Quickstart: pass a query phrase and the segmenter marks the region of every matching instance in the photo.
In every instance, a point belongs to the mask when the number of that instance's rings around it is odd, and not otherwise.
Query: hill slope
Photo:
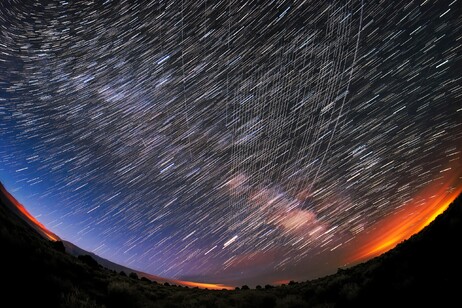
[[[70,242],[66,241],[62,241],[64,245],[65,249],[67,253],[76,257],[83,255],[88,255],[92,257],[99,264],[106,268],[116,272],[135,273],[141,278],[142,277],[161,283],[165,283],[166,282],[172,284],[176,284],[180,285],[182,283],[175,280],[162,277],[146,273],[129,268],[113,262],[103,258],[91,252],[89,252],[77,246]]]
[[[2,246],[3,274],[3,303],[14,302],[16,307],[33,306],[60,307],[280,307],[359,307],[416,306],[437,303],[442,308],[452,301],[459,302],[458,291],[462,275],[461,266],[462,254],[459,247],[462,235],[462,198],[460,195],[443,214],[421,232],[380,257],[339,272],[333,275],[306,282],[292,283],[286,286],[276,287],[267,286],[257,290],[213,291],[161,285],[145,279],[140,280],[133,274],[131,278],[101,267],[91,258],[78,258],[66,253],[61,242],[53,242],[46,239],[20,217],[6,206],[4,198],[0,197],[0,242]]]

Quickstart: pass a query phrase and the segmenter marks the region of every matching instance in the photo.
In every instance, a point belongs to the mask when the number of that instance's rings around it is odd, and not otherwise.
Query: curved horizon
[[[198,1],[155,2],[142,0],[133,2],[89,2],[84,5],[53,0],[36,3],[16,0],[0,4],[0,180],[23,206],[16,207],[50,239],[57,236],[115,263],[148,273],[181,281],[217,282],[227,286],[274,284],[279,281],[308,280],[335,272],[338,268],[377,256],[419,231],[441,212],[462,186],[462,112],[459,68],[462,64],[460,45],[462,6],[440,0],[405,4],[395,0],[378,3],[362,1],[241,3]]]
[[[454,186],[455,182],[460,182],[460,177],[453,176],[452,180],[446,181],[445,185],[438,190],[439,194],[429,194],[429,192],[436,192],[427,188],[419,197],[428,198],[430,204],[424,209],[420,208],[426,204],[408,204],[400,213],[396,213],[376,223],[375,227],[369,232],[347,243],[348,246],[354,246],[353,252],[347,253],[347,258],[339,262],[338,267],[349,267],[366,261],[382,254],[394,248],[398,244],[408,239],[413,235],[417,234],[427,226],[439,215],[445,211],[448,207],[462,192],[462,184],[455,190],[449,192],[449,188]],[[15,207],[22,215],[23,219],[45,238],[51,241],[62,241],[62,239],[48,229],[32,215],[27,211],[26,207],[18,201],[8,191],[0,181],[0,191]],[[148,279],[163,283],[165,282],[185,286],[213,290],[232,290],[239,285],[227,285],[220,283],[216,283],[178,280],[171,277],[160,277],[155,275],[155,273],[143,273],[136,269],[132,269]],[[295,279],[282,279],[271,282],[271,285],[278,285],[287,284]],[[312,278],[320,278],[324,276],[312,277]],[[324,275],[333,273],[329,272]]]

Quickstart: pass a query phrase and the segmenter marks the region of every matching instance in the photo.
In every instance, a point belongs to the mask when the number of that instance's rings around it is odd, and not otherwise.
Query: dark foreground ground
[[[226,291],[213,291],[174,286],[167,286],[144,279],[139,279],[134,275],[117,273],[102,267],[90,257],[81,256],[77,258],[66,253],[61,242],[51,242],[45,239],[8,208],[3,201],[0,205],[0,247],[2,275],[0,298],[0,307],[253,307],[423,307],[462,307],[462,253],[460,248],[462,241],[462,196],[459,196],[442,215],[421,232],[382,256],[323,278],[276,287],[266,286],[258,289]]]

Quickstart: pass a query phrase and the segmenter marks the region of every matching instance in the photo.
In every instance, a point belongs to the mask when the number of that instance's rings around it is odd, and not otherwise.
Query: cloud
[[[277,221],[277,225],[283,228],[287,232],[300,236],[306,236],[311,238],[315,238],[322,234],[327,229],[324,223],[318,220],[316,216],[312,211],[300,209],[293,209],[286,213],[282,213]]]
[[[291,195],[276,185],[254,188],[249,183],[250,178],[242,172],[230,178],[225,184],[230,195],[235,197],[239,196],[244,198],[252,211],[254,217],[258,217],[260,224],[265,224],[274,226],[287,235],[301,237],[310,241],[321,236],[327,228],[327,224],[319,220],[315,212],[311,210],[302,208],[302,203],[309,197],[309,193],[306,189],[302,191],[295,196]]]
[[[241,173],[235,175],[228,180],[228,181],[223,185],[227,187],[229,193],[234,196],[239,195],[245,194],[249,191],[250,187],[248,185],[248,178],[245,174]]]

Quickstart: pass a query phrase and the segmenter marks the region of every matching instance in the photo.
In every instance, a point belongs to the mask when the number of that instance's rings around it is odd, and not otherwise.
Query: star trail
[[[40,222],[59,236],[112,261],[153,274],[176,279],[228,284],[267,283],[286,279],[305,280],[328,274],[365,256],[370,257],[384,245],[370,238],[383,228],[399,241],[404,239],[395,233],[410,235],[461,189],[462,107],[462,41],[461,2],[451,1],[298,1],[9,1],[0,3],[0,179]]]

